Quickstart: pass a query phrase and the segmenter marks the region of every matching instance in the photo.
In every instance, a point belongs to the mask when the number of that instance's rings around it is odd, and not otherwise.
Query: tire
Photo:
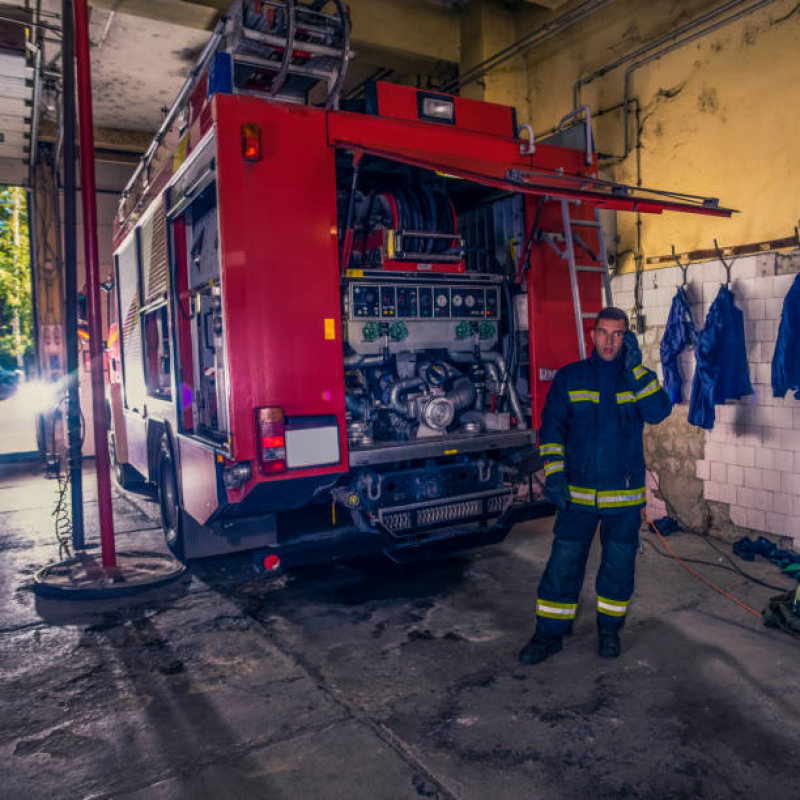
[[[174,460],[169,436],[166,432],[160,440],[158,459],[158,495],[161,524],[167,546],[173,555],[181,561],[185,563],[183,532],[181,521],[182,514],[178,494],[177,480]]]

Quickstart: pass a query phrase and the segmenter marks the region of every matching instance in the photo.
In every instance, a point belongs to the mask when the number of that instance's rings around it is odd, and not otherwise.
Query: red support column
[[[93,120],[91,90],[91,76],[87,0],[74,0],[80,147],[81,187],[86,265],[88,318],[90,341],[93,422],[94,428],[100,527],[103,568],[108,569],[116,568],[116,562],[110,480],[110,466],[106,438],[102,336],[102,326],[97,231],[96,192],[94,162]]]

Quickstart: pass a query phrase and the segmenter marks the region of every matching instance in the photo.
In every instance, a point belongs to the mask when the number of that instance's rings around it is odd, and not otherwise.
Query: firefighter
[[[626,313],[610,306],[598,314],[591,336],[595,348],[590,358],[564,366],[556,375],[543,409],[539,448],[544,461],[546,495],[558,509],[550,558],[538,588],[536,606],[537,630],[518,656],[523,664],[536,664],[561,650],[563,635],[570,631],[575,618],[589,550],[599,522],[603,556],[596,580],[597,602],[598,652],[604,658],[618,657],[621,648],[619,636],[634,588],[634,569],[642,507],[645,503],[645,465],[643,453],[643,424],[659,424],[671,413],[672,403],[653,372],[644,367],[635,335],[630,331]]]

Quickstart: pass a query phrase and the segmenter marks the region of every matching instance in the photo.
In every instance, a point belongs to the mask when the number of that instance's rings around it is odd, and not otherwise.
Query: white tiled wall
[[[696,476],[702,480],[704,499],[728,504],[731,523],[775,536],[789,536],[800,544],[800,402],[789,392],[785,398],[773,398],[771,387],[771,364],[784,298],[795,278],[795,274],[776,274],[776,259],[773,253],[734,260],[731,275],[731,287],[745,320],[745,337],[754,395],[716,408],[716,421],[713,430],[706,432],[704,459],[696,461]],[[675,267],[643,272],[643,304],[647,327],[643,343],[649,351],[660,342],[673,296],[682,279],[679,268]],[[707,312],[725,277],[725,270],[719,261],[690,265],[688,273],[688,290],[695,327],[701,330]],[[634,304],[634,275],[624,275],[612,279],[614,304],[628,311]],[[689,401],[694,362],[694,352],[688,347],[680,359],[681,373],[684,378],[684,405]]]

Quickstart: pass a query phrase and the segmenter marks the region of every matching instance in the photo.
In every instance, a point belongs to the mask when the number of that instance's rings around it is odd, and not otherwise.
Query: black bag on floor
[[[789,633],[800,634],[800,618],[795,611],[796,607],[796,592],[792,590],[769,599],[768,607],[763,612],[765,626],[779,628]]]

